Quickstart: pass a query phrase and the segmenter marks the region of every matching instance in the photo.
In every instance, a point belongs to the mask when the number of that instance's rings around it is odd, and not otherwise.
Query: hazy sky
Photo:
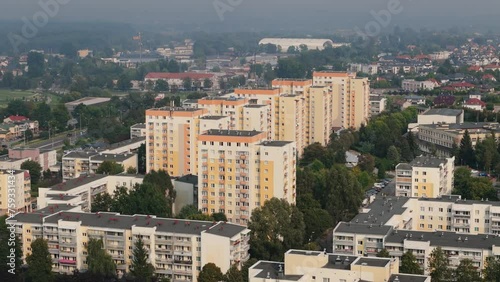
[[[19,20],[24,16],[30,18],[40,9],[39,2],[63,1],[68,3],[60,6],[60,10],[54,18],[58,20],[71,21],[107,21],[140,24],[197,24],[202,25],[206,23],[229,25],[273,24],[290,29],[299,28],[304,25],[330,29],[335,27],[342,28],[358,26],[362,27],[374,18],[369,11],[379,11],[387,8],[388,3],[392,1],[400,1],[402,12],[393,16],[390,24],[402,24],[418,26],[461,25],[492,23],[500,26],[500,1],[496,0],[357,0],[350,1],[342,0],[0,0],[0,20]],[[214,2],[223,3],[242,3],[235,6],[233,11],[226,12],[222,21],[214,7]]]

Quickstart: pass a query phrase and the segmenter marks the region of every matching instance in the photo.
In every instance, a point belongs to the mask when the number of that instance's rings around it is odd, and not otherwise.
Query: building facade
[[[198,204],[202,212],[209,214],[220,212],[225,213],[229,222],[246,225],[253,210],[263,205],[265,201],[274,197],[287,200],[291,204],[295,203],[296,191],[296,173],[295,168],[296,150],[294,142],[280,141],[267,141],[265,132],[251,131],[210,130],[199,136],[198,184],[199,182]]]
[[[129,271],[131,264],[135,242],[141,238],[145,246],[149,251],[149,261],[155,268],[155,273],[161,277],[167,277],[174,281],[197,281],[198,275],[203,265],[210,262],[216,263],[224,273],[233,265],[241,266],[249,257],[249,231],[245,227],[223,222],[213,222],[159,218],[155,216],[137,215],[130,216],[113,213],[86,213],[70,211],[49,212],[45,213],[37,213],[31,214],[19,213],[7,221],[15,226],[15,232],[22,242],[23,252],[23,261],[31,252],[30,243],[36,239],[42,238],[48,241],[49,249],[53,263],[52,268],[53,272],[71,274],[76,270],[83,270],[88,268],[86,261],[87,252],[86,247],[90,238],[102,239],[107,253],[111,255],[117,267],[117,274],[120,276]]]
[[[454,165],[455,157],[443,159],[432,157],[417,157],[410,163],[401,163],[396,166],[396,182],[395,195],[405,197],[419,197],[436,198],[445,195],[450,195],[453,189],[454,175]]]
[[[333,111],[339,113],[340,117],[336,119],[334,127],[342,127],[346,129],[351,128],[357,129],[368,121],[370,114],[370,100],[369,102],[370,88],[368,78],[357,78],[355,73],[325,71],[323,72],[313,72],[313,84],[316,86],[328,86],[332,88],[334,99],[334,105],[336,106]]]
[[[21,212],[31,212],[31,184],[29,171],[19,170],[10,170],[12,169],[5,170],[1,169],[0,172],[0,216],[10,213]]]

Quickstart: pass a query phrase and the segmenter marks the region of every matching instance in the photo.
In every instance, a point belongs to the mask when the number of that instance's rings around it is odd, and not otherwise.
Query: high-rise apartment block
[[[442,159],[433,157],[421,156],[416,158],[410,163],[401,163],[396,166],[396,196],[411,197],[421,197],[436,198],[443,195],[450,195],[453,189],[454,175],[454,165],[455,157]]]
[[[148,251],[149,262],[155,266],[155,274],[161,277],[168,277],[173,281],[197,281],[199,272],[206,263],[215,263],[224,273],[233,265],[240,267],[249,257],[249,231],[246,227],[222,222],[213,222],[159,218],[147,215],[122,215],[115,213],[86,213],[74,211],[74,207],[66,207],[73,210],[62,210],[58,207],[51,206],[33,213],[19,213],[6,221],[15,225],[15,232],[22,242],[23,254],[23,259],[32,252],[30,246],[35,239],[42,238],[47,240],[52,263],[53,272],[71,274],[76,270],[87,269],[87,246],[89,239],[102,239],[106,252],[110,254],[117,266],[117,274],[120,276],[129,271],[131,264],[135,242],[141,238]]]
[[[369,80],[366,78],[357,78],[355,73],[324,71],[313,73],[313,85],[318,86],[329,86],[333,92],[334,102],[334,118],[336,127],[351,128],[359,128],[361,124],[365,124],[370,116],[370,102],[369,97],[370,91]]]
[[[274,197],[286,200],[291,203],[295,203],[296,191],[296,175],[295,171],[296,155],[295,143],[290,141],[266,141],[266,132],[252,131],[210,130],[199,136],[198,184],[201,190],[198,194],[198,203],[202,211],[209,214],[219,212],[225,213],[230,223],[247,224],[252,211],[257,207],[263,205],[265,201]]]

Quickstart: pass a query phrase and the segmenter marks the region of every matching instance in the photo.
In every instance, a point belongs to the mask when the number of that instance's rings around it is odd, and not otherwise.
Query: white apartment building
[[[70,274],[77,270],[87,270],[86,259],[87,252],[86,248],[88,240],[92,238],[103,240],[105,250],[110,254],[117,266],[117,274],[120,276],[129,271],[135,241],[141,238],[149,252],[149,258],[155,269],[155,273],[162,277],[167,277],[174,281],[197,281],[199,272],[205,263],[216,263],[224,273],[234,264],[241,266],[249,257],[249,230],[245,227],[223,222],[213,222],[159,218],[155,216],[137,215],[122,215],[115,213],[86,213],[71,211],[61,211],[51,212],[54,208],[33,214],[19,213],[7,221],[15,226],[15,231],[22,243],[24,260],[31,253],[30,243],[37,238],[42,238],[48,241],[49,249],[53,262],[52,268],[53,272]]]
[[[370,95],[370,115],[371,117],[376,116],[387,110],[387,98],[381,95],[371,94]]]
[[[205,213],[210,214],[218,212],[225,213],[229,222],[246,225],[253,210],[263,205],[265,201],[274,198],[284,199],[293,204],[296,198],[296,173],[295,169],[296,155],[295,143],[291,141],[266,141],[266,132],[250,131],[210,130],[199,136],[198,182],[199,186],[198,200],[199,208]]]
[[[113,194],[117,187],[124,187],[131,190],[136,184],[141,184],[143,180],[144,176],[140,175],[130,175],[126,174],[110,175],[97,175],[82,176],[47,188],[41,187],[38,189],[39,193],[37,200],[37,208],[40,209],[53,205],[62,205],[64,204],[76,206],[77,205],[81,206],[81,210],[85,212],[90,212],[92,207],[92,203],[96,195],[103,193]]]
[[[140,124],[135,124],[130,127],[130,138],[143,137],[147,136],[146,135],[146,124],[142,123],[138,123]]]
[[[364,257],[356,255],[348,255],[341,253],[331,253],[314,251],[298,250],[290,250],[285,253],[284,262],[260,261],[250,267],[248,273],[249,282],[267,282],[272,281],[295,282],[305,282],[315,281],[332,282],[363,281],[413,282],[431,282],[431,277],[424,275],[417,275],[403,274],[399,273],[399,259],[391,258]]]
[[[421,156],[416,158],[410,163],[401,163],[396,166],[396,189],[395,196],[412,197],[436,198],[445,195],[450,195],[453,189],[454,173],[454,157],[443,159],[427,156]]]
[[[435,82],[427,80],[425,81],[416,81],[413,79],[406,79],[402,81],[402,89],[406,91],[415,92],[419,90],[432,90],[437,86]]]

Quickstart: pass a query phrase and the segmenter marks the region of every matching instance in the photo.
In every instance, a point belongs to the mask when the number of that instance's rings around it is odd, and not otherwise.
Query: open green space
[[[21,91],[6,89],[0,89],[0,107],[6,107],[8,103],[8,101],[15,99],[20,99],[30,97],[36,94],[30,91]]]

